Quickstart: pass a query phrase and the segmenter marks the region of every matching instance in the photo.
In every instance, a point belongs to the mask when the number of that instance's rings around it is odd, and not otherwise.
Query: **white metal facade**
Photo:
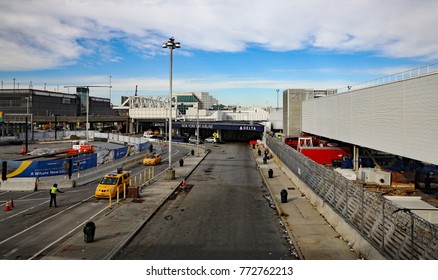
[[[302,104],[302,131],[345,142],[434,164],[438,164],[438,74],[429,75],[397,82],[316,99],[305,100]]]

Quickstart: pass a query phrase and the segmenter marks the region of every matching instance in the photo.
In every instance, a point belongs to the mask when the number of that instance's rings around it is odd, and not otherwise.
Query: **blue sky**
[[[315,0],[298,1],[292,0],[172,0],[19,0],[0,2],[0,78],[4,88],[12,88],[15,77],[16,87],[28,88],[31,81],[34,88],[68,91],[64,86],[83,85],[109,85],[111,76],[111,99],[113,104],[120,105],[120,97],[134,95],[136,84],[140,96],[169,95],[169,50],[160,46],[172,36],[181,43],[181,49],[174,50],[173,63],[173,91],[207,91],[224,105],[259,106],[277,106],[277,91],[290,88],[336,89],[437,62],[438,54],[438,37],[429,31],[436,24],[435,13],[438,9],[438,0],[393,0],[383,1],[377,0],[333,1]],[[91,95],[110,98],[110,90],[106,88],[93,88]]]

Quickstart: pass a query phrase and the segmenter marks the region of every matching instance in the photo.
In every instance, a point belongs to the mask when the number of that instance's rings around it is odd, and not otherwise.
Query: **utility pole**
[[[168,48],[170,51],[170,68],[169,91],[169,138],[168,136],[169,142],[169,166],[167,171],[166,172],[166,177],[169,181],[175,179],[175,171],[172,167],[172,78],[173,56],[173,50],[181,47],[179,42],[175,42],[175,40],[172,36],[168,41],[163,43],[162,46],[164,48]]]

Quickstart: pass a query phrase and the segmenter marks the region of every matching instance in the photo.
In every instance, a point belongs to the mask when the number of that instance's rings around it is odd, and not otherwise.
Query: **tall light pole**
[[[163,43],[162,46],[164,48],[169,48],[170,50],[170,78],[169,89],[170,87],[169,94],[169,133],[168,131],[169,139],[169,165],[168,169],[166,173],[166,179],[170,180],[175,179],[175,172],[172,167],[172,75],[173,53],[173,49],[175,49],[180,48],[180,44],[179,42],[175,42],[175,40],[172,36],[168,41]]]
[[[200,140],[199,129],[199,101],[197,104],[197,123],[196,128],[197,126],[197,133],[196,131],[197,137],[196,143],[197,151],[197,156],[199,156],[199,144]]]

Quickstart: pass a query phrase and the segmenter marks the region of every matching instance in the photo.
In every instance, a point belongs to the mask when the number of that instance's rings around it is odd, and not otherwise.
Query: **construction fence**
[[[397,260],[416,260],[421,259],[434,260],[438,259],[438,226],[431,223],[406,208],[402,208],[384,197],[384,194],[370,191],[365,188],[364,184],[347,179],[337,172],[317,163],[288,146],[279,139],[266,135],[265,137],[267,146],[289,170],[313,191],[318,197],[355,230],[385,258]]]

